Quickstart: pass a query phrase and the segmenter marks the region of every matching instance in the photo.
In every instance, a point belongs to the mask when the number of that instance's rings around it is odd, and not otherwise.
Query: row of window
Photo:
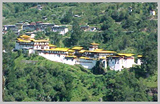
[[[22,44],[33,45],[33,44],[37,45],[41,44],[39,45],[48,45],[50,43],[43,43],[37,42],[39,43],[27,42],[24,42],[19,44]]]
[[[34,46],[26,45],[20,45],[20,47],[32,47]]]
[[[62,54],[66,54],[66,52],[60,51],[45,51],[43,52],[52,53],[57,53]]]
[[[33,43],[29,43],[23,42],[24,43],[20,43],[20,45],[24,45],[22,44],[27,45],[33,45]]]
[[[70,59],[66,58],[67,62],[69,60],[73,61],[75,59]]]
[[[50,43],[42,43],[40,42],[36,43],[36,42],[33,44],[40,44],[44,45],[42,44],[48,45]]]

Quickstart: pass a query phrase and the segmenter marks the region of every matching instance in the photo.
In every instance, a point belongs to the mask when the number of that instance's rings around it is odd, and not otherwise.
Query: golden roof
[[[71,49],[75,50],[80,50],[84,48],[82,47],[76,46]]]
[[[16,39],[20,42],[32,42],[30,41],[39,42],[48,42],[49,40],[50,39],[44,40],[40,40],[30,39],[30,36],[26,35],[21,35],[23,36],[19,36],[21,37]]]
[[[17,38],[18,42],[32,42],[30,40],[26,40],[19,38]]]
[[[118,53],[118,55],[123,56],[128,56],[129,57],[134,55],[134,54],[122,53]]]
[[[70,49],[69,48],[68,52],[74,52],[74,50]]]
[[[100,59],[107,59],[105,57],[101,57]]]
[[[76,58],[78,56],[73,56],[75,55],[71,56],[64,56],[67,57]]]
[[[103,49],[97,49],[94,51],[103,51]]]
[[[48,45],[51,47],[56,47],[56,45],[50,44]]]
[[[34,41],[36,39],[30,39],[30,41]]]
[[[83,53],[88,50],[81,50],[78,52]]]
[[[111,51],[99,50],[96,50],[92,51],[88,51],[86,52],[98,53],[117,53],[115,51]]]
[[[139,57],[139,58],[143,56],[141,55],[136,56]]]
[[[94,42],[92,43],[90,44],[92,45],[99,45],[99,44]]]
[[[88,60],[93,58],[85,57],[80,57],[80,59],[85,59]]]
[[[52,49],[46,49],[44,50],[55,51],[68,51],[69,48],[56,48]]]
[[[50,40],[46,39],[48,40],[34,40],[34,42],[48,42]]]
[[[24,38],[30,38],[30,36],[26,35],[22,35],[19,37]]]

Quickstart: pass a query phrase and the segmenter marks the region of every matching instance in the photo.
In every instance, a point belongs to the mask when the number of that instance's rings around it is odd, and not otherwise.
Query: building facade
[[[23,35],[18,38],[17,39],[15,47],[16,50],[24,49],[28,49],[29,50],[29,54],[34,53],[35,53],[36,50],[40,56],[44,57],[49,60],[59,62],[66,64],[73,65],[78,64],[83,66],[84,68],[91,69],[95,66],[98,61],[100,61],[105,69],[108,67],[112,70],[120,71],[125,68],[129,68],[134,66],[132,65],[141,65],[141,59],[142,55],[138,55],[138,59],[136,63],[135,61],[134,54],[118,53],[114,51],[110,51],[101,49],[98,49],[98,45],[100,44],[95,43],[91,43],[89,47],[89,50],[84,50],[83,47],[77,46],[74,47],[70,49],[68,48],[59,48],[52,44],[49,44],[49,40],[36,40],[30,36],[24,35]]]

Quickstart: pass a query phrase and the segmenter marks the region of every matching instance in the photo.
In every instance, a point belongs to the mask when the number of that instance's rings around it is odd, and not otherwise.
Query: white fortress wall
[[[115,70],[115,59],[108,59],[108,66],[113,70]]]
[[[135,64],[134,59],[133,57],[132,59],[130,58],[126,60],[126,66],[123,67],[128,68],[132,67],[133,64]]]
[[[67,60],[65,59],[65,55],[49,54],[45,54],[41,52],[40,51],[39,55],[49,60],[63,63],[71,65],[74,65],[76,62],[75,58],[74,60],[67,59],[69,60]]]
[[[64,59],[63,63],[71,65],[75,65],[76,63],[76,59],[72,59],[74,60],[70,59],[66,60],[68,59]]]
[[[79,61],[78,61],[80,65],[81,65],[86,68],[91,69],[96,65],[97,60],[91,60],[79,59]]]
[[[118,70],[121,71],[122,69],[122,64],[123,66],[122,61],[122,59],[120,58],[119,57],[116,61],[115,66],[115,70],[118,71]]]

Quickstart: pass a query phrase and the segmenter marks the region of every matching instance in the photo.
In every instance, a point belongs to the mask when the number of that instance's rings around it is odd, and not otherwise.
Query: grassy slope
[[[103,76],[99,75],[93,75],[90,71],[90,70],[83,68],[83,69],[78,66],[74,65],[75,66],[60,63],[56,62],[54,62],[47,60],[40,56],[36,56],[36,57],[28,59],[28,60],[31,60],[38,61],[37,63],[32,66],[36,67],[40,67],[39,66],[48,68],[51,67],[55,69],[61,70],[62,71],[63,69],[63,73],[67,73],[74,78],[72,84],[73,82],[74,86],[72,90],[72,96],[71,101],[81,101],[86,98],[89,100],[87,101],[99,101],[97,100],[103,96],[103,94],[102,93],[98,93],[100,94],[94,96],[93,93],[95,89],[92,89],[92,83],[96,83],[96,77],[97,79]],[[27,64],[23,62],[22,61],[22,60],[26,60],[28,58],[26,58],[21,55],[21,56],[16,59],[15,60],[15,69],[18,68],[22,69],[26,68]],[[103,82],[98,83],[101,84],[102,84],[103,87]],[[21,80],[24,80],[24,78],[21,78]],[[56,76],[53,76],[50,78],[54,77]]]

